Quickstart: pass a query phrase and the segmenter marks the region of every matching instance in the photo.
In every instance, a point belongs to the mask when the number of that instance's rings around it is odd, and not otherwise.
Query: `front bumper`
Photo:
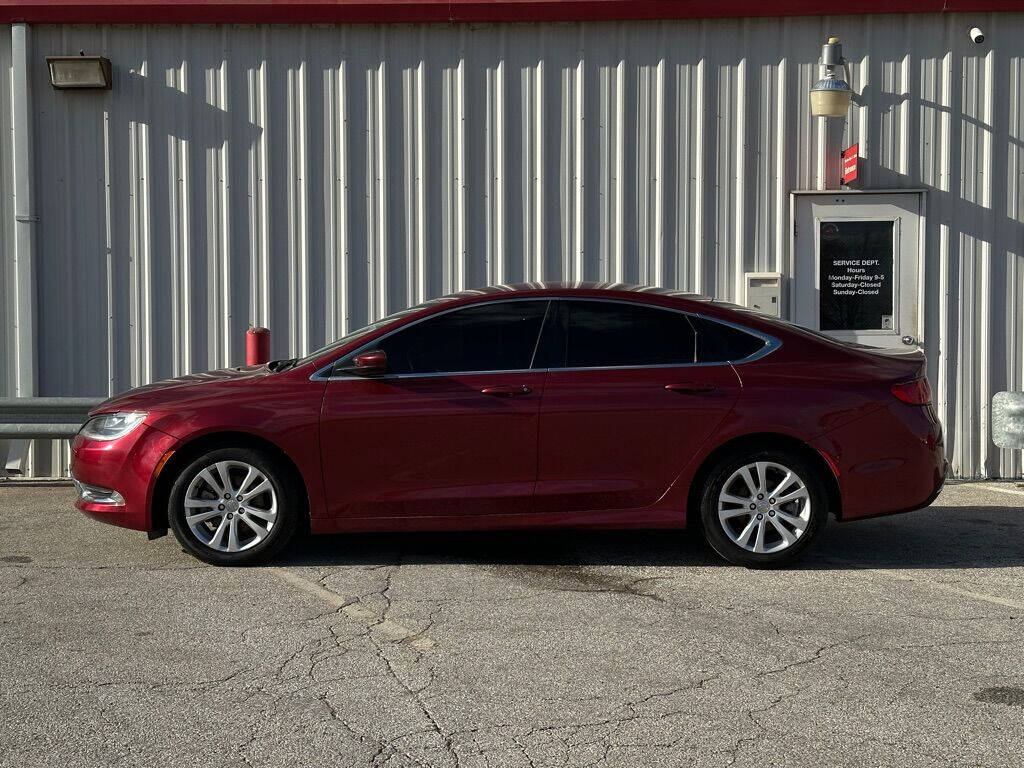
[[[71,475],[78,483],[117,493],[104,499],[102,494],[80,494],[75,506],[89,516],[107,523],[142,531],[153,531],[151,508],[152,494],[158,470],[178,443],[178,439],[144,423],[124,437],[110,441],[98,441],[76,436],[71,445]]]

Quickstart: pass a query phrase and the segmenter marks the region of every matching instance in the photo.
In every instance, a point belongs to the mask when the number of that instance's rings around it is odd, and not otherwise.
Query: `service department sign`
[[[890,330],[893,326],[894,284],[894,221],[824,221],[820,223],[819,270],[820,303],[819,328],[824,331]]]

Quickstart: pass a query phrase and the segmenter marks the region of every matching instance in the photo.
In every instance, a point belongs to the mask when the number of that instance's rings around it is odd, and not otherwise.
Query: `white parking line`
[[[965,589],[957,586],[934,580],[901,575],[895,575],[898,580],[924,584],[937,589],[994,604],[1018,610],[1024,611],[1024,602],[1022,602]]]
[[[381,619],[380,614],[363,604],[357,599],[349,599],[295,573],[283,567],[272,567],[266,569],[269,573],[338,609],[348,617],[374,632],[382,635],[391,642],[402,642],[408,640],[411,646],[422,652],[430,650],[436,644],[433,640],[387,618]]]
[[[950,584],[920,576],[914,576],[895,573],[889,570],[868,568],[859,569],[853,560],[842,558],[835,558],[833,562],[847,565],[870,578],[877,577],[880,582],[889,579],[917,584],[954,594],[1017,610],[1024,611],[1024,602],[1014,600],[966,589]]]
[[[1012,488],[994,484],[983,484],[979,483],[975,487],[1006,494],[1011,495],[1024,497],[1024,489]]]

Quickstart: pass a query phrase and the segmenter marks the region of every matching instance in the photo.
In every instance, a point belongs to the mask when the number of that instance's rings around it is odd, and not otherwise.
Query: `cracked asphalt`
[[[192,560],[169,537],[150,543],[140,534],[94,523],[74,510],[69,487],[0,487],[0,766],[524,766],[1024,766],[1024,490],[1014,484],[950,485],[928,511],[829,527],[807,558],[790,571],[750,571],[719,563],[696,537],[680,532],[580,532],[350,535],[302,540],[269,568],[216,569]]]

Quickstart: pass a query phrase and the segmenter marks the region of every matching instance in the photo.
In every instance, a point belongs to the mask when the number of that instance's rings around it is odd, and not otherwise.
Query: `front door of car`
[[[541,349],[551,367],[541,407],[537,487],[534,508],[539,513],[637,509],[656,504],[689,459],[698,452],[732,408],[739,394],[739,379],[730,364],[697,364],[694,327],[686,313],[618,301],[560,300],[555,322],[549,324]]]
[[[549,304],[548,300],[515,300],[474,305],[431,316],[380,339],[338,361],[326,388],[321,417],[322,465],[329,515],[352,517],[391,517],[529,513],[536,472],[538,416],[546,372],[530,369]],[[371,349],[385,353],[387,370],[378,375],[361,376],[352,370],[354,358]]]

